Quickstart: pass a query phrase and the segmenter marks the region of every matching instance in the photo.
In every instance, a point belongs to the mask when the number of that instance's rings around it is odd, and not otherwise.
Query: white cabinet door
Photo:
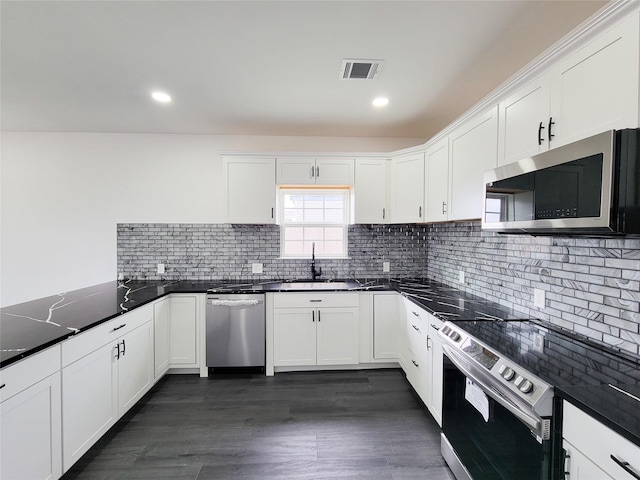
[[[418,154],[394,158],[392,161],[392,181],[391,185],[392,199],[392,209],[393,213],[392,220],[395,223],[412,223],[424,221],[424,179],[425,173],[424,154]]]
[[[276,191],[275,170],[275,158],[229,157],[223,157],[223,174],[225,179],[226,199],[226,223],[267,224],[275,224]]]
[[[564,469],[566,480],[614,480],[613,477],[609,476],[587,457],[565,440],[563,442],[563,447],[566,455]]]
[[[317,310],[316,335],[316,365],[354,365],[359,363],[359,337],[358,308],[323,308]]]
[[[316,159],[316,185],[346,185],[350,186],[354,184],[354,159],[350,158],[330,157],[320,157]]]
[[[194,367],[198,367],[198,323],[197,296],[193,295],[172,295],[170,299],[170,365],[181,367],[189,366]]]
[[[378,360],[398,361],[398,346],[399,326],[397,313],[398,311],[398,295],[379,295],[373,294],[373,359]]]
[[[316,310],[311,308],[288,308],[286,309],[274,309],[273,327],[274,357],[274,366],[295,366],[316,365]]]
[[[553,70],[551,92],[551,115],[555,123],[551,132],[555,135],[550,146],[554,148],[610,129],[639,127],[639,101],[638,97],[640,64],[639,19],[636,13],[571,56]]]
[[[58,372],[15,395],[0,404],[0,479],[54,480],[62,476],[62,451],[60,373]]]
[[[425,154],[425,172],[426,176],[425,185],[425,216],[424,221],[429,222],[436,222],[448,220],[448,192],[449,184],[448,180],[449,174],[449,139],[448,137],[437,142],[428,148]]]
[[[283,157],[277,159],[276,163],[277,167],[277,185],[314,185],[316,181],[315,159],[303,157]]]
[[[118,412],[120,417],[143,396],[152,386],[154,377],[153,358],[153,323],[150,321],[127,334],[120,339],[120,352],[118,362]]]
[[[482,115],[470,120],[450,135],[450,166],[449,211],[448,220],[458,220],[477,219],[481,217],[484,194],[483,176],[485,171],[495,168],[497,163],[497,106]]]
[[[283,157],[277,159],[277,185],[353,185],[354,181],[354,159],[341,157],[320,157],[316,158],[298,157]]]
[[[63,426],[63,463],[64,471],[68,470],[119,418],[118,413],[118,394],[117,389],[118,379],[117,342],[111,342],[62,369],[62,383],[63,399],[62,404]]]
[[[170,354],[170,299],[166,297],[154,304],[154,375],[156,379],[164,374],[169,368]]]
[[[426,313],[429,324],[428,340],[431,370],[431,381],[428,407],[431,413],[438,425],[442,426],[442,410],[443,388],[443,355],[442,342],[438,334],[439,329],[441,328],[444,322],[433,315]]]
[[[549,148],[550,89],[550,74],[545,74],[502,101],[499,106],[499,138],[498,165],[505,165],[542,152]]]
[[[380,224],[388,222],[387,191],[387,185],[389,160],[383,159],[359,159],[356,161],[354,193],[355,198],[354,203],[354,213],[355,223],[374,224]]]
[[[573,446],[573,453],[578,451],[585,457],[585,461],[580,460],[580,456],[575,456],[578,460],[574,462],[574,454],[568,459],[570,469],[580,473],[577,478],[585,479],[602,478],[613,478],[617,480],[634,480],[634,476],[613,459],[617,458],[621,463],[626,463],[628,468],[636,472],[640,472],[640,447],[612,430],[597,420],[567,401],[563,401],[563,415],[562,434],[564,443]],[[596,466],[609,476],[596,477],[597,469],[588,462]]]

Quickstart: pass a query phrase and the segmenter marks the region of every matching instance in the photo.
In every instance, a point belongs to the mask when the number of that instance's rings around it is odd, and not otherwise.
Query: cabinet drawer
[[[612,459],[611,454],[621,461],[629,462],[629,466],[636,472],[640,472],[640,447],[627,440],[573,405],[565,401],[563,405],[563,437],[600,468],[613,478],[620,480],[634,480],[634,476],[627,472]]]
[[[16,363],[6,367],[0,371],[0,385],[5,385],[0,390],[0,402],[5,400],[59,371],[61,367],[60,352],[60,345],[55,345],[43,351],[28,357]]]
[[[410,351],[422,358],[427,355],[427,332],[422,325],[415,321],[411,321],[408,318],[407,325],[407,331],[408,347]]]
[[[302,293],[276,293],[274,296],[274,308],[293,308],[314,307],[318,308],[327,307],[359,307],[359,293],[314,293],[304,292]]]
[[[76,336],[62,343],[62,367],[66,366],[108,343],[117,339],[136,328],[153,319],[153,304],[144,306],[108,321]]]

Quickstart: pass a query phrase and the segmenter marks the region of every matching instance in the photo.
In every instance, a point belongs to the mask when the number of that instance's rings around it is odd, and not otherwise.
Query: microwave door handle
[[[535,433],[541,436],[541,424],[540,420],[528,414],[521,409],[498,392],[487,385],[470,372],[463,364],[459,356],[446,345],[442,346],[444,352],[455,366],[467,377],[483,390],[483,392],[501,405],[511,413]]]

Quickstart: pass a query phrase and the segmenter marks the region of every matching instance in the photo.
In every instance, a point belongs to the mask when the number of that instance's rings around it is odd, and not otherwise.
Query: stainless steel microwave
[[[487,172],[484,176],[484,201],[482,217],[482,229],[507,233],[590,235],[613,235],[640,234],[640,128],[608,131]]]

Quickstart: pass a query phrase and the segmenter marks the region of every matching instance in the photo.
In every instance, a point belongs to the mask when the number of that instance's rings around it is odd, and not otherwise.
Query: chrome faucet
[[[312,242],[312,259],[310,267],[311,277],[311,279],[315,281],[316,279],[322,275],[322,268],[316,269],[315,262],[315,242]]]

